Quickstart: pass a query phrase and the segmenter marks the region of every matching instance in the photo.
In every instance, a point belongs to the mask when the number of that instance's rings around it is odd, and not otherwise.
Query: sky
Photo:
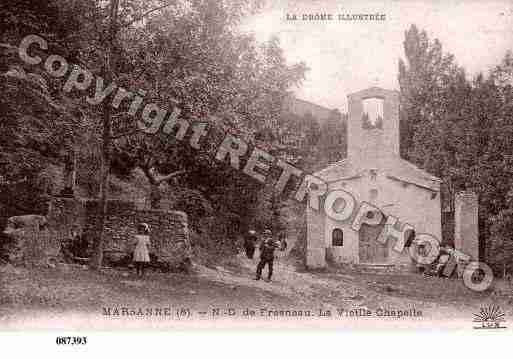
[[[462,1],[441,0],[423,1],[389,0],[376,1],[314,0],[275,0],[264,6],[260,13],[247,19],[242,25],[243,31],[254,33],[258,41],[264,41],[273,35],[278,35],[288,63],[304,61],[310,69],[301,88],[295,90],[296,97],[330,108],[337,108],[345,113],[347,106],[346,95],[371,86],[378,86],[390,89],[398,89],[397,75],[399,58],[404,58],[403,44],[404,33],[411,24],[415,24],[421,29],[426,30],[430,39],[438,38],[442,44],[444,52],[455,54],[456,62],[467,71],[468,77],[480,72],[486,72],[501,61],[508,49],[513,50],[513,0],[505,1],[470,0]],[[338,21],[337,14],[363,14],[385,14],[386,21]],[[302,21],[303,14],[333,14],[335,19],[331,21]],[[287,20],[287,15],[297,14],[298,20]]]

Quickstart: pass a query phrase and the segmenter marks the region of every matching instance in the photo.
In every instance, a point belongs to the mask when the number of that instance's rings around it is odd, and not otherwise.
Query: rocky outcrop
[[[0,256],[4,259],[15,265],[29,265],[45,264],[50,261],[55,260],[59,257],[60,249],[60,243],[51,233],[47,225],[47,221],[46,217],[39,215],[25,215],[21,216],[10,217],[7,221],[7,225],[0,237]]]

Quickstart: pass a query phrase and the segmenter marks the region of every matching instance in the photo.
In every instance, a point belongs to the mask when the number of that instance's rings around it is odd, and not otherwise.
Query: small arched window
[[[337,228],[335,228],[332,232],[332,246],[343,246],[343,232],[341,229]]]

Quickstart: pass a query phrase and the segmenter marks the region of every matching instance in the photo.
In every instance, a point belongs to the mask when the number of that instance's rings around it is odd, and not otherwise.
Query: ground
[[[264,325],[287,327],[306,327],[323,325],[327,327],[401,327],[430,328],[434,326],[448,328],[472,328],[473,313],[478,313],[481,307],[493,304],[500,306],[513,326],[513,302],[509,296],[498,296],[493,293],[476,293],[466,288],[460,280],[428,277],[412,273],[383,273],[341,268],[317,273],[297,271],[292,263],[283,257],[276,260],[274,281],[254,281],[254,271],[257,261],[240,256],[230,264],[213,268],[196,265],[192,274],[175,274],[151,272],[142,280],[136,278],[132,271],[105,268],[101,273],[91,271],[84,267],[59,265],[55,268],[15,268],[9,265],[0,267],[0,329],[39,328],[81,328],[96,329],[119,328],[169,328],[199,326],[205,327],[232,326],[254,327]],[[171,316],[105,316],[102,308],[117,308],[121,311],[123,307],[136,311],[140,308],[170,308]],[[243,316],[252,310],[256,313],[254,317]],[[399,318],[400,311],[411,315]],[[368,317],[361,314],[368,310],[372,313]],[[219,315],[215,315],[216,308],[220,308]],[[305,317],[308,310],[313,316]]]

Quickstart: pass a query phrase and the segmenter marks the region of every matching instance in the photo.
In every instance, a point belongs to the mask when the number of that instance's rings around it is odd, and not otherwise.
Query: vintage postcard
[[[312,328],[369,330],[408,329],[448,329],[507,332],[513,328],[513,7],[511,1],[426,1],[106,0],[7,1],[0,7],[0,233],[0,330],[127,330],[205,328],[269,329]],[[55,335],[57,346],[87,346],[88,336]]]

